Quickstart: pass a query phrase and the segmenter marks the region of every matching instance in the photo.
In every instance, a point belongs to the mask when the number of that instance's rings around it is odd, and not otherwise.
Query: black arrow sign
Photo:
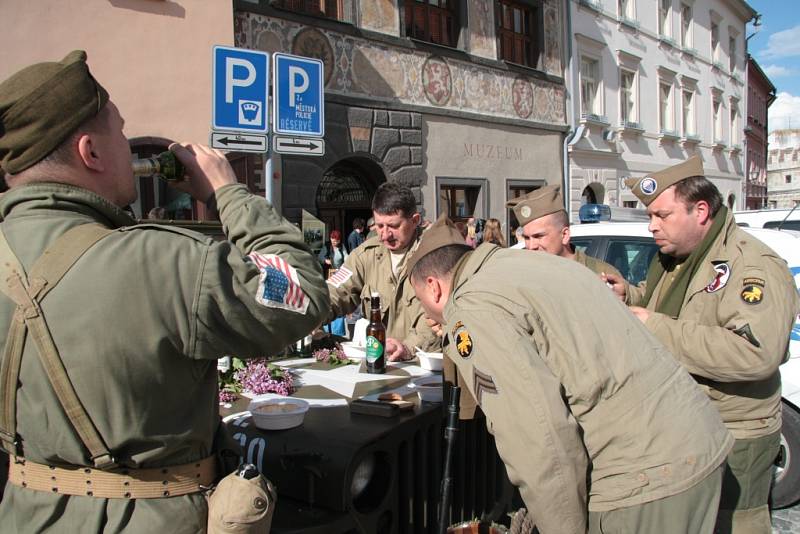
[[[223,137],[218,140],[219,143],[226,145],[232,144],[241,145],[253,145],[260,146],[264,143],[261,141],[255,141],[247,140],[231,139],[227,137]]]
[[[295,147],[308,148],[309,150],[313,150],[319,147],[321,145],[314,144],[312,141],[307,144],[302,144],[295,142],[293,142],[287,145],[287,144],[283,142],[279,142],[279,146],[282,148],[288,148]]]

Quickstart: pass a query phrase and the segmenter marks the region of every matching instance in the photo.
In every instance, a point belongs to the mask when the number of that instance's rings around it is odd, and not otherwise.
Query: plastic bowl
[[[272,430],[279,430],[292,428],[303,424],[304,417],[309,408],[309,403],[301,399],[287,397],[251,402],[248,409],[252,415],[255,426],[261,429]]]
[[[413,380],[410,385],[413,389],[417,391],[420,400],[430,402],[437,402],[441,403],[443,399],[443,385],[441,376],[430,376]]]
[[[416,353],[420,362],[420,367],[427,370],[434,371],[441,371],[443,367],[443,353],[437,352],[427,352],[419,351]]]
[[[351,342],[344,342],[340,344],[345,354],[348,358],[357,359],[364,359],[366,355],[366,349],[364,346],[360,346]]]

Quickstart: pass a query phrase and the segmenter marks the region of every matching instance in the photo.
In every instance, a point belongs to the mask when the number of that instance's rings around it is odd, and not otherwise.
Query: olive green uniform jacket
[[[612,274],[622,279],[624,278],[620,272],[615,267],[604,261],[586,254],[581,250],[576,250],[574,260],[583,265],[592,271],[597,274]]]
[[[645,283],[637,287],[628,286],[626,294],[628,304],[646,306],[652,313],[646,325],[671,351],[679,362],[692,374],[720,412],[726,425],[738,440],[770,435],[781,428],[781,385],[779,367],[788,356],[789,338],[796,314],[800,311],[796,287],[784,260],[771,249],[736,226],[733,216],[729,214],[724,226],[690,284],[685,296],[679,317],[673,318],[654,311],[664,277],[659,282],[649,303],[643,302]],[[749,303],[746,299],[753,287],[761,294],[760,298]]]
[[[90,248],[43,301],[43,312],[77,394],[114,456],[126,467],[141,468],[178,465],[209,457],[219,423],[216,360],[226,353],[245,357],[272,355],[318,326],[329,308],[328,295],[317,260],[304,244],[302,234],[263,199],[247,192],[243,185],[228,185],[217,191],[216,198],[227,241],[220,242],[191,231],[155,225],[135,225],[128,214],[87,190],[61,184],[50,183],[12,188],[0,200],[3,233],[24,267],[28,268],[56,238],[74,226],[93,222],[119,229]],[[158,499],[105,499],[38,492],[8,484],[0,508],[0,532],[95,532],[190,533],[205,532],[207,509],[204,495],[196,494]],[[44,373],[33,343],[27,342],[24,350],[17,399],[17,429],[25,458],[39,463],[62,466],[93,466],[63,411]],[[277,255],[294,267],[308,307],[303,311],[291,311],[257,301],[262,272],[247,255]],[[7,332],[14,308],[5,294],[0,299],[0,331]]]
[[[361,306],[365,313],[365,317],[369,317],[371,291],[376,291],[380,294],[382,318],[386,328],[386,336],[400,341],[413,353],[415,346],[427,350],[440,345],[439,339],[427,325],[424,318],[424,312],[417,298],[405,267],[407,261],[419,245],[421,233],[418,233],[399,265],[397,277],[392,271],[391,254],[383,245],[378,237],[369,238],[349,255],[335,277],[328,281],[331,304],[330,319],[351,313]]]
[[[587,510],[601,512],[639,504],[674,495],[697,484],[723,463],[734,441],[706,396],[663,346],[592,273],[570,260],[547,254],[524,254],[483,244],[461,263],[453,278],[453,290],[443,312],[446,325],[445,350],[467,382],[463,384],[479,402],[511,480],[517,487],[542,534],[581,533],[586,531]]]

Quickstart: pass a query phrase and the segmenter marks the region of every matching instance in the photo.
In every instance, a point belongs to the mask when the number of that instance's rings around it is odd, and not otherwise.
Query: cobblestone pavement
[[[795,507],[773,511],[772,518],[773,534],[795,534],[800,533],[800,504],[793,506]]]

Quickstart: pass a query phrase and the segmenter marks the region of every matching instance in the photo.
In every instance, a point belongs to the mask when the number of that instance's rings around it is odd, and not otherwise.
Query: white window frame
[[[694,32],[694,15],[693,11],[694,7],[693,4],[684,1],[679,5],[681,6],[680,13],[680,44],[685,49],[692,49],[694,44],[693,34]],[[686,9],[688,9],[689,14],[688,21],[688,28],[686,28]]]
[[[620,21],[636,21],[636,0],[617,0],[617,7],[618,17]]]
[[[690,139],[697,136],[697,117],[696,108],[697,93],[694,87],[684,85],[681,87],[682,131],[683,137],[686,139]],[[691,104],[687,114],[685,95],[687,94],[691,95]],[[691,122],[691,129],[687,124],[687,116]]]
[[[582,52],[580,56],[579,82],[580,92],[580,107],[581,115],[584,119],[590,116],[602,117],[604,114],[603,97],[603,90],[602,61],[596,56]],[[594,79],[594,94],[590,105],[585,101],[584,82],[584,61],[594,63],[595,68]]]
[[[716,63],[720,61],[721,45],[721,16],[712,10],[709,14],[710,18],[709,35],[709,41],[711,62]],[[716,27],[716,44],[714,37],[714,30]]]
[[[712,88],[711,103],[712,133],[712,140],[714,144],[724,146],[723,117],[724,109],[722,96],[720,91]]]
[[[728,66],[730,74],[734,75],[737,70],[738,59],[739,39],[738,40],[739,35],[736,29],[732,27],[729,27],[728,32],[729,37],[728,40]]]
[[[622,66],[619,70],[619,106],[620,124],[623,128],[634,123],[639,126],[639,101],[638,94],[639,78],[638,71]],[[625,109],[627,109],[623,102],[623,78],[626,73],[631,76],[630,98],[632,105],[629,117],[625,117]]]
[[[675,87],[674,80],[661,77],[658,81],[658,109],[659,131],[661,134],[676,135],[675,120],[675,110],[674,99]],[[666,102],[662,102],[662,87],[669,87]],[[667,124],[665,124],[666,119],[669,119]],[[662,109],[666,103],[666,109]]]
[[[729,112],[728,112],[730,131],[730,144],[731,148],[737,147],[741,147],[741,136],[742,132],[741,123],[741,114],[739,111],[739,100],[732,97],[729,101]]]
[[[671,38],[672,34],[671,22],[672,20],[672,0],[657,0],[657,29],[660,36]],[[663,8],[666,4],[667,9],[665,17],[662,19]]]

